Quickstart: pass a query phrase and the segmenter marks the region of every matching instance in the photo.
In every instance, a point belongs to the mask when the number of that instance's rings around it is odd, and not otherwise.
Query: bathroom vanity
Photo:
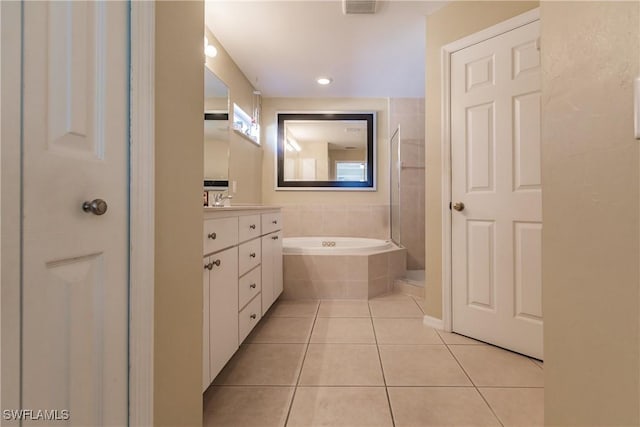
[[[226,207],[204,208],[203,247],[203,391],[207,388],[283,290],[281,213],[279,208],[234,206]]]

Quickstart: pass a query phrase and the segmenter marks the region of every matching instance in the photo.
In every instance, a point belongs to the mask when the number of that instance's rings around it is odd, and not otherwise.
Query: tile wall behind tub
[[[390,239],[389,220],[389,205],[329,205],[315,204],[313,205],[290,205],[282,207],[283,225],[283,233],[285,237],[322,236],[355,237],[361,237],[381,239]]]

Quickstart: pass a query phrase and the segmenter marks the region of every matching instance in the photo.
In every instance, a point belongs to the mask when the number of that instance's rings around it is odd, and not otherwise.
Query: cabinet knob
[[[252,319],[256,319],[257,317],[258,316],[254,313],[255,314],[251,314],[250,317]]]
[[[209,263],[204,265],[204,269],[212,270],[213,266],[213,263]]]
[[[95,199],[91,201],[85,201],[82,206],[83,211],[86,212],[91,213],[98,216],[102,215],[107,212],[108,205],[104,200],[100,199]]]
[[[258,286],[254,283],[252,284],[250,284],[250,288],[254,289]]]
[[[251,229],[256,229],[256,225],[254,224],[252,224],[248,227]]]
[[[255,258],[256,257],[256,253],[254,252],[253,252],[248,255],[252,258]]]
[[[273,220],[272,223],[272,224],[276,224],[279,222],[277,220]]]
[[[210,233],[206,236],[210,239],[215,240],[217,236],[215,232],[211,232],[213,233]]]
[[[278,240],[278,236],[272,236],[271,238],[274,240]]]
[[[219,266],[221,265],[221,263],[220,259],[218,259],[216,260],[211,263],[212,267],[214,266],[212,265]]]

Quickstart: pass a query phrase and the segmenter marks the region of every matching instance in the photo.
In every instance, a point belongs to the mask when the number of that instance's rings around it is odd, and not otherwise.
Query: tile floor
[[[278,301],[248,338],[204,395],[204,426],[245,426],[354,427],[377,426],[413,427],[436,426],[543,426],[543,365],[538,361],[454,334],[437,331],[424,325],[419,301],[409,296],[394,294],[368,300]]]

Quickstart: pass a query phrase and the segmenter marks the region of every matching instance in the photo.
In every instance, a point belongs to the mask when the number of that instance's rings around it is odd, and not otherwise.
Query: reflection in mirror
[[[285,114],[281,112],[278,116],[278,189],[309,187],[309,189],[338,188],[374,189],[374,184],[374,113],[334,113],[330,114],[318,113],[311,114],[299,113]]]
[[[228,188],[228,172],[229,138],[228,90],[225,84],[218,78],[205,66],[204,142],[204,174],[205,188],[212,190],[221,190]]]

